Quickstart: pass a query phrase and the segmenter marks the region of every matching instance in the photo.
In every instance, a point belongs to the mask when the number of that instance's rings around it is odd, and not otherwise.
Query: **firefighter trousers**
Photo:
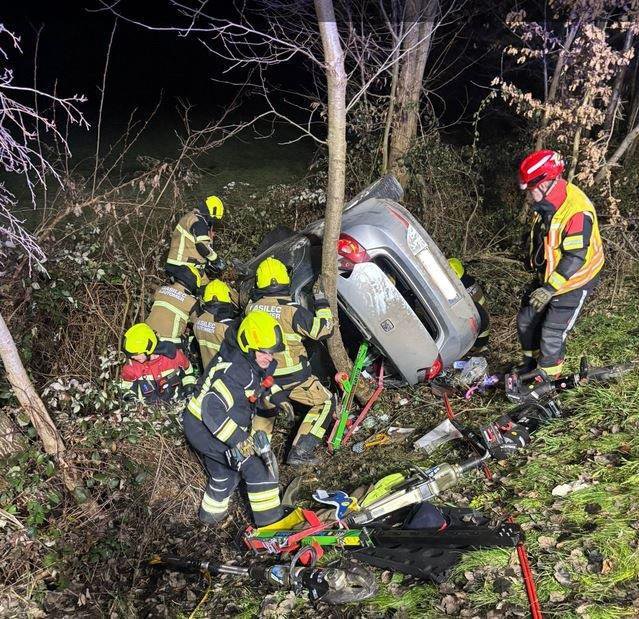
[[[524,356],[538,358],[538,367],[546,372],[549,376],[554,377],[561,373],[565,356],[567,336],[574,326],[587,298],[592,294],[597,282],[597,277],[583,286],[570,292],[554,296],[544,310],[537,312],[529,305],[529,296],[540,284],[536,282],[526,290],[522,299],[522,306],[517,317],[518,336],[522,347]]]
[[[272,432],[275,420],[275,414],[269,415],[269,411],[274,413],[281,402],[288,400],[299,403],[310,408],[304,417],[296,433],[293,443],[294,446],[303,435],[310,435],[321,441],[331,423],[335,406],[335,401],[330,391],[324,387],[317,377],[312,375],[303,381],[287,382],[285,378],[277,382],[281,390],[267,397],[263,403],[264,410],[258,413],[254,419],[253,425],[254,429],[266,431],[269,437]]]
[[[219,522],[226,516],[231,496],[242,478],[245,482],[249,501],[255,525],[259,527],[275,522],[283,517],[283,510],[280,503],[279,482],[271,477],[261,459],[256,456],[249,457],[243,464],[239,472],[229,467],[223,451],[216,449],[216,441],[203,423],[186,410],[182,416],[184,431],[189,443],[199,455],[204,465],[208,480],[201,504],[201,509]]]

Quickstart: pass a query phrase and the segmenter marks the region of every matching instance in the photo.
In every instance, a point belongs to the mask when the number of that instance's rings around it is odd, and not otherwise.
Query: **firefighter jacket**
[[[237,314],[236,308],[232,304],[219,302],[212,304],[204,304],[200,309],[201,312],[193,323],[193,332],[199,346],[203,367],[206,369],[212,359],[218,355],[221,345],[224,340],[227,329],[236,322]]]
[[[259,290],[255,289],[246,308],[246,313],[253,310],[259,310],[271,314],[278,322],[282,328],[285,346],[285,351],[274,355],[277,365],[274,375],[276,379],[285,378],[290,381],[305,380],[311,373],[307,352],[303,343],[303,338],[309,338],[315,340],[321,340],[327,338],[333,331],[333,318],[331,310],[326,301],[317,302],[315,313],[292,301],[287,289],[283,295],[271,296],[269,289]]]
[[[262,380],[271,373],[275,366],[274,362],[266,369],[260,368],[255,361],[254,353],[244,354],[235,343],[236,329],[232,327],[227,333],[219,355],[215,357],[200,380],[194,396],[189,401],[187,409],[190,413],[204,424],[211,435],[212,450],[220,453],[224,464],[223,454],[229,449],[246,440],[250,435],[256,400],[263,396],[261,384]]]
[[[149,402],[165,401],[170,399],[183,387],[195,384],[193,369],[184,353],[171,343],[167,342],[159,342],[152,358],[142,363],[132,359],[127,360],[121,371],[121,389],[133,392],[138,400]]]
[[[545,200],[536,204],[529,239],[529,266],[538,273],[545,286],[555,294],[563,294],[584,286],[598,274],[604,263],[604,252],[595,209],[585,194],[575,186],[560,179],[547,195]]]
[[[182,339],[197,303],[196,299],[183,284],[176,282],[161,287],[156,291],[150,313],[145,321],[158,335],[159,340],[171,342],[178,346],[182,344]]]
[[[214,261],[218,258],[212,246],[212,241],[209,235],[212,220],[198,209],[194,209],[180,219],[173,233],[166,265],[204,264],[208,261]]]

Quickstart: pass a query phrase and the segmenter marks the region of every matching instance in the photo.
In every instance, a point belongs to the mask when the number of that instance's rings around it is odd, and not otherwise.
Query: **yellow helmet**
[[[133,325],[124,333],[124,349],[127,354],[132,355],[144,354],[148,355],[152,354],[156,347],[158,342],[155,332],[145,323],[141,322]]]
[[[459,278],[461,279],[465,273],[465,269],[463,263],[458,259],[453,257],[448,260],[450,266]]]
[[[251,350],[272,353],[281,352],[285,349],[282,330],[276,319],[266,312],[256,310],[249,312],[239,325],[237,336],[237,341],[241,350],[246,353]]]
[[[215,279],[208,283],[204,289],[202,297],[202,302],[207,303],[213,301],[228,303],[231,303],[230,290],[229,286],[224,282],[218,279]]]
[[[286,285],[290,284],[290,278],[286,266],[279,260],[271,256],[262,261],[258,266],[256,272],[256,282],[257,288],[262,289],[266,288],[272,285]]]
[[[211,218],[221,220],[224,214],[224,206],[222,201],[218,196],[212,195],[206,198],[204,202],[209,214]]]

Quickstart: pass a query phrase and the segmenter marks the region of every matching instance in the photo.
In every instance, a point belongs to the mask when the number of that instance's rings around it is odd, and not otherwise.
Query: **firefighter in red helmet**
[[[562,178],[565,166],[560,154],[551,150],[540,150],[525,156],[519,167],[519,187],[530,195],[534,212],[528,237],[527,265],[537,276],[524,295],[517,320],[519,338],[523,351],[523,363],[515,369],[521,374],[534,372],[542,378],[553,378],[560,374],[564,360],[567,336],[598,281],[598,275],[604,263],[604,253],[595,209],[586,195],[576,186]]]

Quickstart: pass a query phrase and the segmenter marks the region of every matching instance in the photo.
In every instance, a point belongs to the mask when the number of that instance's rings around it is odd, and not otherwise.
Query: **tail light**
[[[443,364],[440,354],[437,358],[433,364],[428,370],[425,377],[425,380],[428,381],[432,380],[440,374],[443,368]]]
[[[352,270],[355,264],[367,262],[371,259],[365,248],[358,243],[354,238],[346,234],[341,233],[337,243],[337,252],[339,256],[339,267],[346,270]]]

